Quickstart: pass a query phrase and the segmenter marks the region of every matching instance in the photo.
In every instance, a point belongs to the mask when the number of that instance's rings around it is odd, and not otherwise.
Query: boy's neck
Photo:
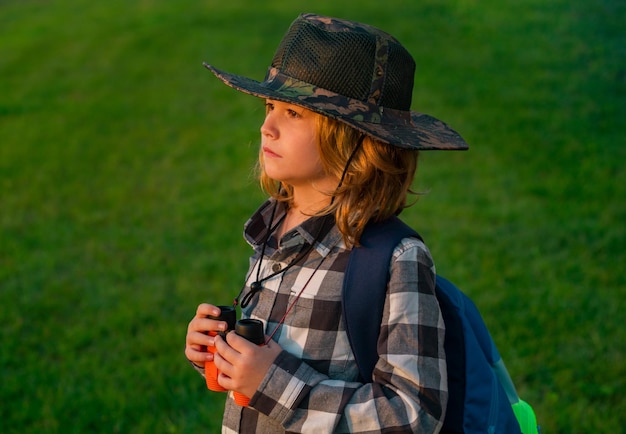
[[[279,237],[280,237],[295,227],[301,224],[330,204],[331,198],[327,195],[316,190],[309,190],[306,195],[300,190],[294,188],[294,196],[293,201],[289,208],[279,231]]]
[[[292,213],[301,214],[310,217],[329,205],[331,201],[331,197],[328,194],[313,188],[301,189],[303,188],[294,188],[293,193],[293,200],[288,212]]]

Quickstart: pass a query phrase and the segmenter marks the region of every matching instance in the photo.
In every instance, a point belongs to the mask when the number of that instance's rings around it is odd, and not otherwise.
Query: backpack
[[[519,398],[512,381],[475,304],[453,284],[437,275],[436,286],[436,296],[440,306],[446,330],[444,344],[447,362],[448,386],[448,403],[442,433],[512,433],[537,434],[539,430],[532,408]],[[342,292],[343,312],[348,337],[363,381],[368,382],[378,359],[377,344],[389,275],[389,266],[393,250],[402,239],[408,237],[422,238],[415,231],[395,216],[382,222],[372,222],[367,225],[360,240],[360,246],[352,250],[345,274]]]

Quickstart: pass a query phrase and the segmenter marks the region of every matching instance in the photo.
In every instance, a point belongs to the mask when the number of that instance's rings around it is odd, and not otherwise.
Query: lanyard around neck
[[[263,289],[263,282],[284,273],[302,261],[311,251],[319,239],[322,232],[329,222],[328,215],[324,216],[316,235],[308,247],[302,251],[284,268],[260,279],[260,273],[266,249],[272,234],[280,225],[286,216],[282,216],[277,223],[272,224],[274,219],[278,202],[275,202],[270,218],[269,224],[267,226],[268,230],[262,247],[260,256],[256,264],[256,279],[250,286],[250,291],[244,295],[239,303],[239,299],[245,288],[245,284],[234,302],[235,305],[240,304],[242,308],[246,308],[257,293]]]

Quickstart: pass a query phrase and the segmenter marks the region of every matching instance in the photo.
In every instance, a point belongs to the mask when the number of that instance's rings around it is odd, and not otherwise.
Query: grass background
[[[429,193],[403,215],[423,235],[432,249],[440,272],[459,284],[479,305],[522,396],[535,407],[544,433],[623,432],[625,365],[625,198],[626,38],[623,28],[626,12],[623,1],[458,0],[316,1],[221,1],[110,0],[106,2],[3,0],[0,9],[0,433],[81,433],[85,432],[166,433],[217,432],[224,396],[210,393],[183,358],[185,328],[199,301],[229,302],[240,288],[249,253],[241,237],[241,225],[263,198],[251,174],[263,109],[260,102],[225,87],[200,66],[205,59],[224,69],[261,79],[281,36],[298,13],[310,11],[370,22],[393,33],[417,59],[413,108],[440,117],[458,129],[472,145],[469,153],[423,153],[416,187]]]

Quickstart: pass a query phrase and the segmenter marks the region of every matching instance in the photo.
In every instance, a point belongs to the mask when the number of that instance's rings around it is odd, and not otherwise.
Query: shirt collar
[[[342,242],[342,237],[335,223],[333,216],[310,217],[305,221],[285,234],[280,241],[281,248],[288,248],[301,244],[308,244],[315,243],[314,248],[322,257],[328,255],[336,245]],[[244,226],[244,239],[256,250],[260,250],[267,237],[269,227],[282,220],[287,211],[287,205],[283,202],[276,203],[275,199],[271,198],[261,205],[257,211],[251,216]],[[272,220],[272,214],[275,203],[276,209]]]

